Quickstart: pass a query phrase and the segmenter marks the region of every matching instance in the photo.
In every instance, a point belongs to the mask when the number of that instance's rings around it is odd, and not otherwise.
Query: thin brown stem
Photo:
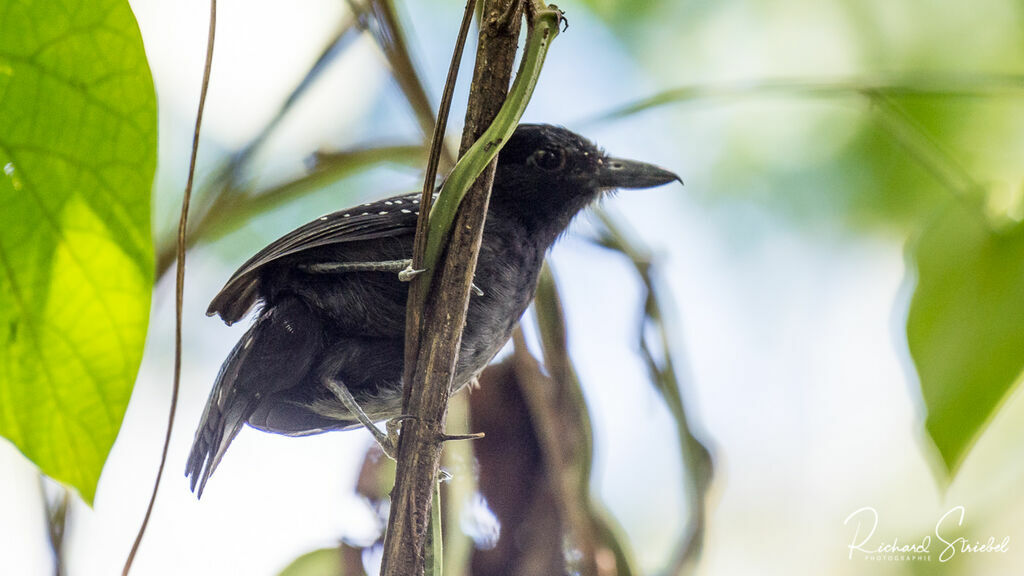
[[[429,156],[421,194],[419,216],[417,222],[412,259],[412,268],[417,270],[422,268],[427,245],[427,236],[429,225],[429,217],[439,162],[444,149],[444,140],[449,113],[467,36],[476,4],[476,0],[468,0],[465,9],[449,69],[447,79],[438,113],[438,118],[432,137]],[[422,309],[416,306],[408,306],[407,310],[405,351],[406,381],[410,381],[411,377],[410,369],[414,364],[419,345],[419,328],[422,318]],[[411,290],[422,290],[423,282],[414,282]],[[410,303],[418,301],[414,298],[409,298]]]
[[[333,37],[326,43],[319,56],[274,115],[255,136],[242,148],[229,156],[197,192],[191,208],[191,224],[187,236],[187,248],[191,248],[200,239],[206,239],[206,227],[219,225],[232,219],[224,217],[225,213],[247,203],[252,194],[242,175],[253,155],[275,131],[307,92],[323,75],[333,61],[341,56],[360,30],[356,27],[355,14],[350,14],[340,23]],[[157,256],[156,279],[162,278],[176,259],[176,239],[160,237],[157,242]],[[316,173],[300,177],[294,181],[301,188],[310,176],[328,176],[324,174]],[[361,149],[352,153],[359,154]]]
[[[189,205],[191,198],[200,137],[201,126],[212,66],[216,26],[216,0],[211,0],[206,57],[193,137],[187,181],[183,197],[177,237],[177,257],[175,299],[175,349],[172,393],[167,426],[159,467],[145,515],[122,571],[122,576],[128,575],[143,538],[154,507],[167,457],[173,429],[180,387],[182,354],[182,329],[186,242],[186,235]]]

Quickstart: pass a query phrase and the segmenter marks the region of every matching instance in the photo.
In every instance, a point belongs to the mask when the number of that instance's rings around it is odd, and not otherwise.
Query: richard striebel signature
[[[874,507],[862,507],[849,515],[844,521],[844,525],[855,523],[856,527],[852,540],[848,547],[850,560],[856,551],[871,557],[878,557],[898,555],[915,559],[930,559],[933,542],[931,535],[926,535],[919,540],[902,544],[896,536],[890,541],[872,541],[879,524],[879,514]],[[983,542],[979,540],[971,542],[965,537],[952,537],[951,532],[964,524],[967,509],[959,504],[943,514],[936,524],[934,531],[935,540],[941,543],[942,547],[938,557],[939,562],[948,562],[958,554],[1007,552],[1011,536],[1006,536],[997,542],[996,537],[992,536]]]

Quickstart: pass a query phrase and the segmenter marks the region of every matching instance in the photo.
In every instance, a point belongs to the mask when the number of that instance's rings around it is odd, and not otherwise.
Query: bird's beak
[[[680,177],[674,173],[653,165],[630,160],[615,158],[605,158],[601,164],[597,176],[597,184],[603,188],[621,188],[636,189],[654,187],[676,181],[683,183]]]

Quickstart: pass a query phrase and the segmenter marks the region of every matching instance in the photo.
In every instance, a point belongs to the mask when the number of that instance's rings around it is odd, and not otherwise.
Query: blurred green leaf
[[[354,576],[350,572],[346,571],[343,564],[342,552],[337,546],[313,551],[300,556],[279,573],[279,576]]]
[[[907,321],[908,345],[919,375],[922,392],[927,410],[926,428],[940,453],[948,473],[953,477],[973,443],[1005,398],[1024,367],[1024,228],[1020,224],[999,233],[991,229],[981,209],[963,202],[955,203],[929,226],[912,247],[911,255],[916,265],[918,279]]]
[[[75,487],[87,503],[92,501],[103,464],[119,430],[140,363],[147,327],[153,276],[153,258],[150,231],[150,195],[156,156],[156,100],[139,30],[126,0],[100,0],[91,2],[6,2],[0,13],[0,117],[0,215],[0,431],[49,476]]]
[[[1024,114],[1021,77],[1014,74],[988,74],[960,72],[887,75],[834,79],[790,78],[684,85],[618,106],[587,121],[596,123],[614,121],[668,106],[736,106],[728,153],[722,155],[710,191],[751,196],[798,223],[833,231],[837,223],[859,230],[905,233],[919,228],[948,193],[960,194],[982,187],[1005,186],[1016,177],[1017,160],[1024,148],[1017,136]]]
[[[651,0],[585,0],[581,2],[594,13],[614,28],[622,28],[648,18],[655,13],[659,2]]]
[[[568,349],[568,333],[562,300],[554,274],[546,262],[539,278],[534,306],[537,327],[543,353],[543,369],[528,351],[518,333],[514,338],[519,386],[530,409],[531,419],[544,454],[546,473],[553,480],[560,512],[574,546],[581,552],[575,566],[581,574],[598,573],[598,556],[611,555],[607,560],[614,560],[615,574],[629,576],[640,573],[627,537],[614,518],[597,498],[591,496],[591,478],[593,467],[593,429],[580,381]]]

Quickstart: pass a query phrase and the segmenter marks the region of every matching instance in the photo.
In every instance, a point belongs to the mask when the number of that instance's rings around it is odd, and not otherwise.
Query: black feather
[[[333,264],[403,260],[411,256],[418,210],[418,195],[403,195],[329,214],[294,230],[257,253],[239,268],[212,302],[207,314],[218,314],[230,325],[262,302],[257,320],[224,362],[196,435],[186,472],[200,493],[243,423],[265,431],[296,436],[356,426],[356,420],[323,384],[326,378],[342,383],[372,420],[383,420],[401,415],[405,306],[408,288],[394,272],[340,271]],[[532,299],[546,251],[578,212],[611,187],[652,187],[678,178],[673,174],[649,165],[609,158],[593,144],[561,127],[521,124],[500,154],[474,280],[483,295],[471,297],[453,382],[456,390],[469,382],[501,349]]]

